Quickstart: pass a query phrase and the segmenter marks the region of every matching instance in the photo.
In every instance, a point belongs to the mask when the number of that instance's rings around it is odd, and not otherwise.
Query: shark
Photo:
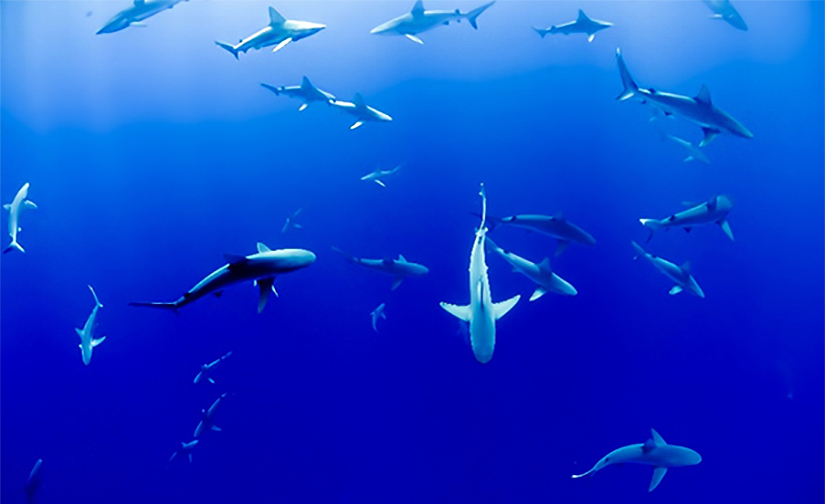
[[[134,0],[133,4],[129,7],[119,12],[104,25],[101,29],[96,32],[97,35],[117,32],[132,26],[142,27],[146,26],[142,21],[159,13],[172,8],[183,1],[189,0]]]
[[[241,40],[235,45],[218,41],[215,44],[231,53],[237,61],[241,52],[245,53],[251,49],[259,50],[266,47],[275,46],[272,50],[273,54],[291,43],[300,40],[315,34],[326,28],[324,24],[303,21],[289,20],[285,18],[277,11],[273,7],[269,7],[270,24],[253,34]]]
[[[258,313],[262,312],[268,300],[270,291],[277,295],[273,282],[277,276],[305,268],[315,262],[316,256],[310,251],[302,249],[288,249],[272,250],[260,241],[257,245],[257,253],[246,256],[231,254],[224,254],[227,264],[208,275],[174,302],[130,302],[130,306],[161,308],[176,312],[181,308],[210,294],[220,297],[225,288],[242,282],[251,281],[259,290]]]
[[[173,453],[169,459],[169,464],[175,459],[177,455],[188,456],[189,463],[191,463],[193,459],[192,455],[192,451],[199,442],[198,438],[192,441],[188,442],[181,442],[181,447]]]
[[[3,251],[4,254],[12,250],[17,250],[24,253],[26,252],[17,240],[17,235],[22,229],[19,225],[19,217],[23,209],[38,209],[37,205],[27,198],[28,192],[30,184],[26,182],[16,194],[11,204],[3,204],[4,209],[9,211],[8,231],[12,242]]]
[[[588,42],[593,42],[596,32],[612,27],[613,23],[593,19],[588,17],[583,10],[579,9],[577,19],[569,22],[558,25],[554,25],[547,28],[532,27],[543,39],[547,34],[559,34],[568,35],[578,33],[586,34]]]
[[[498,246],[488,237],[486,239],[487,246],[494,251],[512,266],[514,272],[520,273],[534,282],[537,286],[529,301],[534,301],[540,298],[548,292],[552,292],[563,295],[574,296],[577,294],[577,290],[569,283],[553,272],[549,258],[544,258],[538,265],[524,258],[506,250]]]
[[[104,336],[97,339],[94,338],[94,332],[97,326],[97,318],[98,310],[103,307],[98,298],[93,288],[89,284],[88,287],[92,294],[95,302],[95,305],[82,329],[76,327],[76,331],[81,341],[79,345],[81,352],[84,365],[88,366],[92,360],[93,349],[102,343],[107,338]]]
[[[202,417],[195,429],[193,437],[197,438],[201,435],[208,429],[213,431],[220,432],[221,428],[215,425],[213,417],[222,400],[226,398],[228,394],[224,393],[218,397],[208,409],[201,409],[201,413]]]
[[[629,72],[622,56],[621,50],[617,48],[616,57],[620,74],[624,89],[616,99],[622,101],[634,98],[646,104],[659,108],[666,115],[675,115],[701,126],[704,136],[698,147],[704,147],[723,131],[742,138],[752,139],[754,135],[736,119],[712,103],[710,92],[707,86],[703,85],[695,98],[656,90],[652,88],[646,89],[638,87]]]
[[[697,465],[702,461],[701,455],[692,449],[681,446],[667,444],[655,429],[651,429],[651,437],[644,443],[628,445],[614,450],[601,459],[589,470],[583,474],[573,475],[572,479],[576,479],[591,475],[607,466],[615,464],[632,463],[648,465],[653,467],[653,475],[649,487],[649,493],[656,489],[669,468]]]
[[[290,216],[287,217],[284,225],[281,230],[282,234],[287,232],[290,228],[297,229],[302,229],[302,225],[297,222],[297,217],[303,212],[303,206],[297,210]]]
[[[35,497],[39,490],[42,484],[41,468],[43,461],[42,459],[38,459],[31,470],[28,478],[23,490],[26,495],[28,504],[33,504]]]
[[[595,239],[587,232],[567,220],[561,211],[552,216],[529,214],[514,215],[502,218],[489,216],[490,226],[490,231],[500,226],[506,226],[517,227],[549,236],[556,239],[558,244],[555,253],[557,257],[573,242],[590,246],[595,245]]]
[[[372,327],[377,334],[378,332],[377,323],[379,319],[387,319],[385,312],[385,303],[381,303],[377,308],[370,313]]]
[[[372,181],[382,187],[386,187],[385,181],[381,180],[395,174],[401,169],[401,165],[399,165],[394,168],[390,170],[384,170],[378,169],[368,174],[363,176],[360,180],[365,181]]]
[[[688,141],[678,137],[670,135],[665,135],[665,137],[681,147],[688,152],[688,156],[682,161],[687,162],[696,160],[706,164],[710,164],[710,160],[699,147]]]
[[[312,103],[326,103],[327,105],[336,100],[335,96],[314,86],[306,76],[303,76],[301,85],[283,86],[273,86],[261,82],[261,86],[271,91],[277,96],[283,95],[302,100],[302,104],[298,110],[303,111]]]
[[[689,233],[693,227],[711,224],[718,224],[729,238],[733,241],[734,237],[726,217],[732,208],[732,200],[726,195],[714,195],[707,201],[691,207],[681,212],[675,213],[664,219],[640,219],[640,223],[651,231],[647,241],[651,239],[655,231],[666,230],[672,228],[681,228]]]
[[[215,384],[215,380],[211,376],[211,372],[215,370],[221,362],[232,355],[232,351],[227,352],[227,353],[215,360],[210,363],[204,364],[201,366],[200,370],[195,377],[193,381],[194,384],[197,384],[205,379],[211,384]]]
[[[356,93],[352,102],[342,101],[338,100],[331,102],[331,105],[336,107],[345,112],[356,117],[357,121],[350,127],[350,130],[357,129],[366,122],[391,122],[392,118],[387,114],[367,105],[360,93]]]
[[[394,281],[390,290],[395,290],[402,282],[405,278],[412,277],[423,276],[429,272],[428,268],[424,265],[407,261],[400,253],[397,259],[388,258],[382,259],[371,259],[359,258],[348,254],[336,247],[331,247],[334,251],[342,255],[349,261],[367,268],[371,269],[394,276]]]
[[[469,323],[470,343],[476,360],[483,364],[487,363],[492,359],[496,341],[496,321],[508,313],[518,302],[522,296],[518,295],[498,303],[492,301],[485,254],[487,205],[486,192],[482,183],[479,194],[482,199],[481,223],[476,231],[470,257],[469,278],[470,304],[464,306],[441,302],[440,307],[460,320]]]
[[[714,13],[711,17],[711,19],[723,20],[735,28],[743,31],[747,31],[748,27],[744,20],[729,0],[703,0],[706,6],[711,9]]]
[[[452,10],[426,10],[422,0],[417,0],[410,12],[397,17],[374,28],[369,32],[373,34],[382,35],[403,36],[419,45],[424,43],[417,35],[440,26],[445,26],[454,21],[458,23],[463,19],[467,19],[469,23],[474,29],[478,29],[477,22],[478,16],[492,6],[496,1],[490,2],[468,12],[462,12],[458,9]]]
[[[675,264],[647,252],[643,249],[635,242],[631,242],[636,254],[633,259],[635,260],[639,257],[645,257],[654,267],[668,278],[673,281],[675,285],[670,289],[669,294],[674,295],[678,294],[685,290],[701,298],[705,297],[704,293],[694,278],[691,273],[691,265],[689,261],[680,266],[675,265]]]

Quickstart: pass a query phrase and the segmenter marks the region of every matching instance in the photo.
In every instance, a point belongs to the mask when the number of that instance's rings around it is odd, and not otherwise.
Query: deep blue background
[[[823,461],[823,164],[823,3],[738,2],[750,32],[706,19],[710,12],[699,2],[562,3],[501,1],[480,18],[478,33],[462,25],[425,33],[425,45],[368,35],[370,28],[409,9],[409,2],[278,2],[284,16],[328,23],[328,30],[277,53],[249,52],[238,62],[212,44],[212,39],[237,40],[265,24],[266,3],[189,2],[149,20],[149,26],[97,37],[92,34],[125,2],[2,2],[1,200],[8,202],[25,181],[40,209],[21,217],[23,253],[2,257],[2,473],[2,502],[22,502],[21,487],[36,458],[44,458],[42,502],[479,502],[823,502]],[[553,266],[580,291],[574,299],[554,296],[522,303],[500,321],[496,355],[487,366],[475,363],[458,321],[438,308],[438,302],[466,303],[468,260],[482,180],[486,183],[491,214],[563,212],[597,238],[596,248],[571,246]],[[753,141],[720,135],[706,150],[712,165],[684,164],[678,147],[658,141],[660,128],[698,142],[699,128],[677,120],[648,123],[644,106],[613,101],[621,89],[613,54],[619,45],[639,85],[692,95],[706,82],[715,102],[755,132]],[[276,281],[281,297],[256,316],[254,289],[241,286],[189,306],[179,315],[127,307],[129,300],[172,300],[222,263],[222,253],[252,253],[258,240],[274,247],[306,247],[319,255],[316,265]],[[637,218],[667,216],[685,200],[704,200],[714,193],[731,194],[736,204],[730,216],[736,243],[715,227],[657,235],[648,249],[679,264],[689,258],[707,299],[667,295],[670,284],[647,264],[632,262],[629,242],[647,237]],[[673,470],[648,497],[649,467],[610,467],[589,480],[570,480],[617,446],[644,441],[652,426],[669,442],[693,447],[705,457],[700,466]],[[304,74],[345,100],[358,90],[396,121],[349,131],[350,119],[318,106],[298,114],[298,103],[261,90],[257,83],[293,84]],[[391,279],[350,265],[330,250],[331,244],[368,258],[400,254],[430,267],[430,274],[390,292]],[[617,24],[588,45],[583,36],[538,38],[528,27],[572,20],[578,7]],[[192,432],[202,409],[224,390],[231,394],[215,418],[225,432],[205,435],[192,464],[167,458]],[[93,284],[102,300],[99,334],[108,336],[87,368],[82,365],[73,328],[82,326],[93,305],[85,284]],[[544,236],[506,229],[494,231],[497,242],[535,261],[552,254],[554,243]],[[489,264],[494,301],[532,292],[533,285],[492,255]],[[192,386],[198,366],[229,350],[235,351],[216,373],[217,386]],[[385,189],[359,180],[361,174],[404,163]],[[283,219],[303,205],[303,229],[280,235]],[[389,318],[373,334],[367,314],[383,301]],[[474,7],[476,3],[432,2],[432,8]]]

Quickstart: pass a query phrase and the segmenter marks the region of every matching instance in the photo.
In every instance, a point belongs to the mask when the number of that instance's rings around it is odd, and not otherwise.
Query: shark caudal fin
[[[507,300],[493,304],[493,310],[496,321],[502,317],[506,314],[517,304],[520,299],[521,295],[517,295]]]
[[[660,221],[656,219],[647,219],[643,218],[639,220],[642,225],[650,230],[650,232],[646,241],[647,243],[653,238],[654,232],[663,229],[663,227]]]
[[[641,247],[634,241],[631,242],[635,252],[635,254],[633,258],[634,260],[638,259],[641,256],[645,256],[646,254],[645,250]]]
[[[177,311],[180,306],[177,302],[130,302],[128,306],[144,307],[159,308],[169,310],[177,314]]]
[[[100,303],[100,302],[96,294],[96,293],[91,285],[87,285],[93,296],[97,307],[103,307],[102,303]]]
[[[474,29],[478,29],[477,20],[478,16],[490,7],[496,2],[494,1],[483,5],[477,8],[470,11],[466,14],[467,19],[470,24]]]
[[[624,89],[622,93],[616,98],[619,101],[624,101],[634,96],[638,91],[638,87],[631,76],[626,66],[622,56],[620,48],[617,48],[616,55],[617,62]]]
[[[231,44],[225,43],[219,41],[215,41],[215,44],[231,53],[235,58],[237,61],[239,58],[239,51],[236,47]]]
[[[359,263],[358,258],[349,254],[338,248],[333,246],[332,249],[334,251],[341,255],[349,261],[353,263]]]
[[[549,33],[551,33],[551,29],[546,29],[534,26],[531,28],[543,39]]]
[[[276,96],[280,95],[281,89],[282,88],[263,83],[259,84],[264,88],[273,92]]]
[[[25,254],[25,250],[19,244],[16,240],[11,242],[9,246],[4,249],[3,252],[4,254],[9,252],[12,250],[17,250]]]

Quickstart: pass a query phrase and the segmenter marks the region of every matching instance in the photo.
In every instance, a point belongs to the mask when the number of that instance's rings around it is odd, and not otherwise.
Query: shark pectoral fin
[[[308,104],[307,103],[304,103],[299,107],[298,111],[304,111],[308,106]]]
[[[567,247],[569,246],[570,242],[566,240],[558,240],[557,249],[556,247],[555,256],[557,257],[566,250]]]
[[[727,220],[725,219],[724,219],[718,222],[718,223],[727,236],[733,241],[734,241],[734,237],[730,226]]]
[[[27,199],[23,202],[23,206],[27,209],[36,209],[39,207],[32,201]]]
[[[447,303],[441,301],[440,306],[446,311],[462,321],[469,322],[471,317],[471,311],[469,305],[460,306]]]
[[[374,182],[380,186],[386,188],[386,184],[382,181],[378,179],[374,179]]]
[[[202,378],[202,372],[199,372],[195,377],[193,380],[193,384],[196,384],[200,382]]]
[[[213,378],[209,377],[208,376],[207,381],[211,384],[215,384],[215,380]]]
[[[547,292],[543,287],[539,286],[538,286],[533,293],[530,298],[529,301],[533,301],[538,299],[542,297]]]
[[[710,128],[702,128],[704,135],[703,139],[699,145],[700,148],[705,146],[713,140],[721,131],[716,129]]]
[[[189,453],[188,455],[188,459],[191,464],[193,460],[193,458],[192,453]]]
[[[147,24],[143,22],[136,21],[130,23],[129,26],[134,27],[145,27],[149,26]]]
[[[92,339],[91,344],[91,345],[93,348],[99,345],[103,342],[105,341],[106,337],[104,336],[98,339]]]
[[[683,290],[683,288],[677,285],[676,285],[672,287],[669,292],[670,295],[676,295],[682,292]]]
[[[695,159],[694,156],[690,155],[691,156],[687,156],[683,161],[684,162],[689,162],[694,160]]]
[[[423,45],[424,43],[421,39],[411,34],[405,34],[405,37],[414,42],[418,44]]]
[[[496,320],[500,319],[502,317],[507,313],[517,304],[520,299],[521,295],[517,295],[505,301],[493,304],[493,313]]]
[[[350,127],[350,130],[354,130],[358,128],[363,125],[363,121],[359,120]]]
[[[392,285],[391,290],[394,290],[398,288],[398,287],[402,282],[404,278],[400,276],[396,276],[394,280]]]
[[[211,426],[211,430],[217,432],[221,432],[222,430],[221,428],[216,425],[212,424]]]
[[[259,289],[258,311],[259,315],[265,307],[269,297],[271,289],[273,291],[273,286],[274,278],[269,278],[265,279],[260,279],[256,282]]]
[[[652,492],[659,484],[667,472],[667,467],[655,467],[653,471],[653,475],[650,483],[649,492]]]
[[[588,42],[590,43],[594,40],[595,36],[595,34],[590,34],[588,37]]]
[[[292,42],[292,38],[287,38],[281,42],[273,48],[272,53],[274,53],[278,51],[287,45],[291,42]]]
[[[11,210],[11,204],[4,204],[2,208],[6,210],[9,211]]]

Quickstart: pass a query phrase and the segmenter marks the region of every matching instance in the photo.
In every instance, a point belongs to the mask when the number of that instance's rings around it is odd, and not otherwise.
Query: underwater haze
[[[699,1],[498,1],[478,17],[476,31],[464,19],[409,38],[371,34],[370,30],[414,7],[410,1],[188,1],[115,33],[95,34],[131,1],[0,1],[0,198],[10,204],[24,183],[37,209],[20,213],[19,250],[2,254],[0,292],[0,501],[21,504],[34,462],[43,459],[35,503],[228,502],[317,503],[711,503],[752,502],[822,503],[825,498],[825,38],[823,1],[733,1],[749,30],[736,30]],[[489,235],[499,246],[537,263],[549,256],[553,271],[576,288],[575,297],[549,292],[531,303],[536,285],[490,249],[486,254],[492,302],[522,297],[496,324],[495,354],[485,365],[474,358],[468,326],[438,305],[468,303],[468,267],[481,208],[480,183],[487,196]],[[128,303],[174,301],[212,271],[256,252],[257,241],[274,249],[307,249],[318,258],[306,268],[278,276],[273,294],[261,314],[251,279],[172,312]],[[616,101],[623,89],[615,55],[618,47],[638,87],[693,97],[706,85],[715,104],[751,131],[751,139],[723,132],[701,149],[711,164],[691,160],[669,134],[697,145],[704,137],[698,125],[634,99]],[[574,480],[613,449],[647,440],[653,427],[668,442],[700,453],[700,465],[672,468],[653,493],[650,466],[631,463],[607,467],[591,477]],[[323,24],[327,28],[272,52],[271,46],[233,56],[213,42],[234,43],[268,25],[270,5],[287,18]],[[655,232],[651,240],[639,218],[664,218],[716,195],[730,195],[733,242],[716,224]],[[349,130],[356,120],[335,104],[302,103],[260,86],[300,85],[303,76],[342,101],[361,93],[366,104],[393,117]],[[573,243],[559,254],[553,237],[497,223],[496,218],[524,214],[561,215],[596,238],[594,247]],[[686,262],[706,297],[667,294],[674,283],[633,252],[631,241],[679,266]],[[332,248],[386,264],[400,255],[430,270],[391,289],[394,277],[353,264]],[[533,29],[573,21],[581,8],[592,18],[612,22],[589,43],[585,34],[539,36]],[[88,284],[100,299],[93,358],[84,366],[77,336],[95,306]],[[226,392],[211,420],[223,430],[204,432],[190,454],[180,451],[211,404]],[[484,0],[425,0],[425,8],[470,11]],[[202,366],[230,352],[205,382],[192,383]],[[361,177],[400,165],[381,185]],[[370,313],[383,302],[386,316],[373,330]],[[298,227],[283,225],[299,208]],[[2,248],[9,247],[4,210]]]

